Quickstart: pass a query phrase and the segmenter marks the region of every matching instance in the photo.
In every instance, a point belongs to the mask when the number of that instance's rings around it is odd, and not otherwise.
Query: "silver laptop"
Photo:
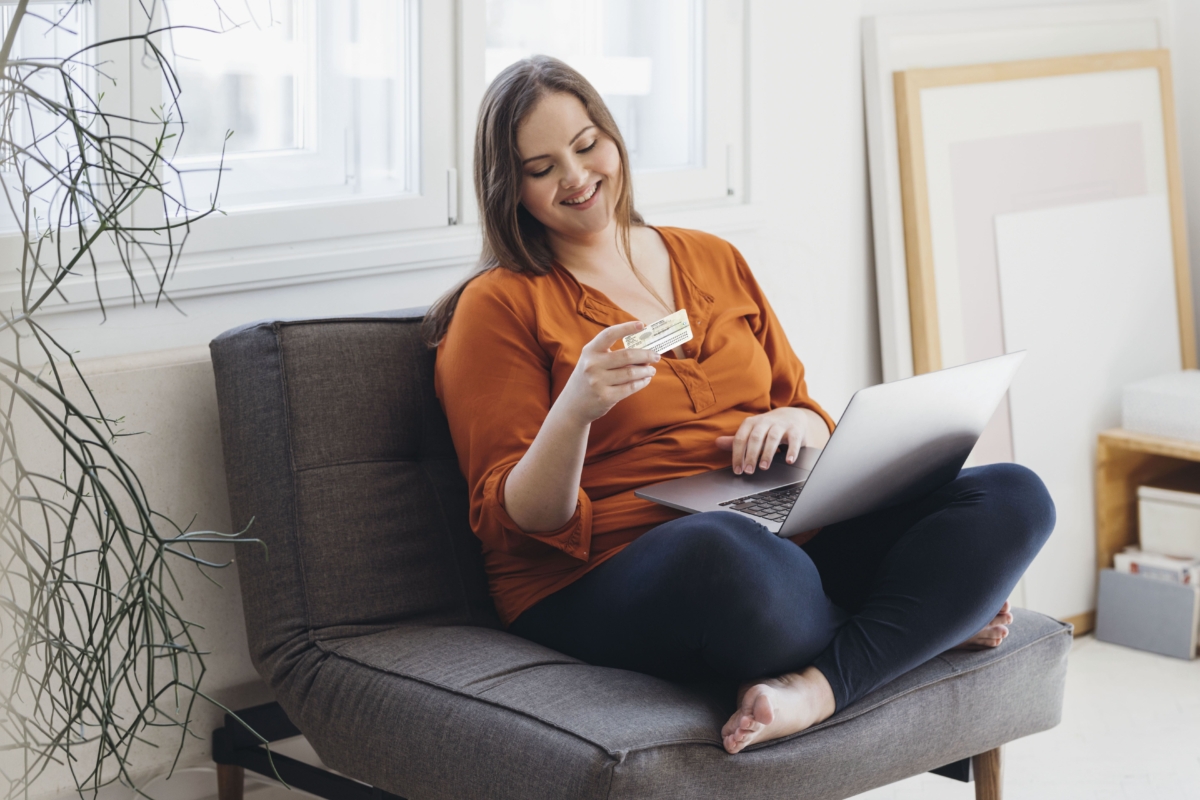
[[[734,475],[731,467],[647,486],[634,492],[637,497],[692,513],[723,510],[748,516],[781,536],[790,536],[920,497],[949,482],[957,475],[1008,388],[1026,353],[1022,351],[856,391],[825,449],[803,448],[793,466],[778,458],[767,471],[760,468],[750,475]]]

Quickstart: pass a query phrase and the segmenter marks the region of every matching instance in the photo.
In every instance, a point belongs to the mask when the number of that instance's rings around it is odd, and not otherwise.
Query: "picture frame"
[[[959,224],[949,216],[965,212],[954,207],[953,169],[945,163],[954,158],[943,150],[970,142],[1075,130],[1078,136],[1058,143],[1060,153],[1084,143],[1096,159],[1079,161],[1077,172],[1060,176],[1069,185],[1028,187],[1044,196],[1044,202],[1013,208],[990,207],[977,210],[989,220],[998,213],[1148,193],[1166,193],[1169,202],[1183,368],[1196,368],[1197,356],[1182,181],[1169,52],[1162,49],[902,71],[894,75],[899,163],[901,177],[906,269],[914,373],[920,374],[989,355],[957,346],[952,304],[937,284],[952,281],[964,244],[955,238]],[[1129,143],[1084,141],[1088,130],[1123,126],[1128,129],[1137,124],[1150,129],[1142,142],[1145,173],[1140,187],[1136,176],[1104,174],[1104,187],[1082,187],[1069,197],[1070,183],[1104,168],[1101,157],[1124,150],[1128,158]],[[959,95],[949,99],[943,118],[960,129],[948,132],[930,130],[931,93],[949,89]],[[1021,114],[1022,103],[1052,102],[1052,96],[1065,107],[1031,109],[1030,115],[1048,114],[1045,120],[1023,119],[1014,124],[1009,115]],[[998,88],[1005,84],[1015,91],[992,92],[992,99],[967,99],[973,88]],[[1086,87],[1095,103],[1071,103],[1072,95]],[[1109,108],[1118,101],[1103,98],[1119,90],[1129,108]],[[1048,81],[1060,84],[1047,92],[1020,91]],[[1043,139],[1026,143],[1026,152],[1054,145]],[[979,105],[1000,100],[1011,105],[983,111]],[[1010,196],[1023,190],[1011,183],[1003,188]],[[991,271],[995,271],[994,239],[990,239]],[[1145,95],[1150,82],[1157,84],[1153,99]],[[1129,131],[1108,130],[1110,140]],[[961,313],[979,313],[979,308],[961,308]]]
[[[1081,631],[1091,628],[1095,594],[1094,452],[1099,431],[1119,425],[1120,387],[1151,375],[1196,366],[1197,354],[1180,161],[1169,51],[1156,49],[897,71],[893,78],[912,364],[918,374],[1023,349],[1030,351],[1026,363],[978,444],[969,464],[1016,461],[1039,473],[1059,508],[1056,532],[1022,580],[1020,604],[1072,621]]]
[[[1002,8],[870,16],[863,19],[863,66],[873,244],[882,376],[885,381],[911,377],[914,373],[892,73],[903,70],[1170,47],[1170,9],[1162,0],[1096,4]]]

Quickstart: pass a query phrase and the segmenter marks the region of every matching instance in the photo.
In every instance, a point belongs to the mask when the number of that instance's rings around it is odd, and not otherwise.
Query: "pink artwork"
[[[994,221],[995,215],[1144,195],[1148,192],[1141,124],[1127,123],[1017,135],[953,143],[950,148],[955,233],[957,248],[964,353],[966,362],[1005,354],[1005,346],[997,263]],[[972,463],[981,464],[1014,460],[1009,403],[1006,396],[973,452]]]

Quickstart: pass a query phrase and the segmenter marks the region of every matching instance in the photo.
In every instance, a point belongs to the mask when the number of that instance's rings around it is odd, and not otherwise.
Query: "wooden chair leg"
[[[217,764],[218,800],[243,800],[244,792],[244,767],[226,764]]]
[[[1002,800],[1002,772],[1001,747],[983,753],[972,757],[972,766],[974,775],[976,800]]]

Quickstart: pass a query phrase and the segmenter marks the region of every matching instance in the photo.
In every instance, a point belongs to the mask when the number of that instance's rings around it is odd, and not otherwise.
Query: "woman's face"
[[[572,94],[559,92],[545,95],[521,124],[516,135],[524,173],[521,188],[521,202],[531,214],[553,232],[570,237],[587,236],[604,231],[612,221],[619,189],[620,159],[616,144],[594,125],[581,101]]]

